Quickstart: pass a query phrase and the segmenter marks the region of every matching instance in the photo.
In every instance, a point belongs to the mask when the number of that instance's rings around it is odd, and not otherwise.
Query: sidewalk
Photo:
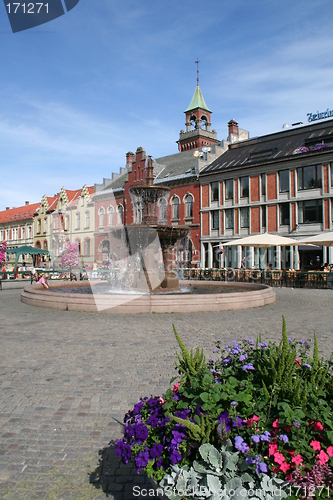
[[[98,470],[98,451],[106,447],[110,441],[121,437],[122,429],[120,424],[126,411],[144,395],[161,394],[167,387],[174,370],[176,344],[172,328],[172,322],[188,348],[202,347],[210,358],[216,338],[222,338],[224,343],[262,333],[263,340],[280,340],[283,313],[286,319],[288,335],[295,338],[311,338],[315,329],[322,354],[328,356],[333,350],[332,306],[333,294],[332,290],[288,289],[276,289],[277,302],[266,307],[249,310],[212,313],[145,315],[128,316],[65,312],[29,307],[20,302],[21,289],[6,287],[0,294],[0,498],[20,500],[43,499],[105,499],[107,490],[111,499],[124,500],[143,497],[133,495],[133,488],[148,484],[145,479],[119,463],[111,447],[106,451],[108,467],[102,471]]]

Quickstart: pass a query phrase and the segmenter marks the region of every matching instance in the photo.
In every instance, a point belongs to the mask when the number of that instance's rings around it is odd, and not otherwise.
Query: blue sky
[[[212,111],[212,125],[221,140],[227,137],[227,122],[234,117],[241,127],[249,131],[251,137],[281,130],[283,124],[307,120],[307,113],[332,109],[333,56],[332,25],[333,4],[331,0],[261,0],[208,1],[196,0],[80,0],[79,4],[67,14],[45,25],[14,34],[11,31],[4,5],[0,3],[0,209],[21,205],[27,200],[38,203],[44,194],[52,195],[64,187],[71,189],[100,182],[124,165],[126,152],[142,146],[155,157],[177,152],[176,141],[185,121],[184,111],[190,103],[196,84],[196,57],[200,60],[200,86],[207,104]]]

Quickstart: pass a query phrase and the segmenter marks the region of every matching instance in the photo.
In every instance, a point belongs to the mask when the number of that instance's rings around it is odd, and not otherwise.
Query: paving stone
[[[225,345],[234,339],[255,338],[260,331],[264,340],[280,340],[283,314],[286,320],[288,333],[291,337],[308,339],[316,332],[321,354],[328,357],[333,350],[332,290],[276,289],[277,302],[268,306],[249,310],[206,313],[149,315],[141,314],[130,316],[68,312],[30,307],[20,302],[21,288],[8,288],[0,292],[0,441],[0,499],[105,499],[128,500],[141,497],[133,495],[133,487],[151,488],[148,478],[136,474],[134,466],[125,467],[114,454],[114,446],[108,444],[122,437],[122,425],[124,414],[144,395],[157,395],[165,391],[174,372],[175,351],[177,347],[172,328],[173,323],[188,348],[202,347],[209,358],[216,339],[220,337]]]

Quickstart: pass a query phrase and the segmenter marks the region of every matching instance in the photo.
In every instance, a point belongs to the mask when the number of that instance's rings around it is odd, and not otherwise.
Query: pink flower
[[[269,444],[269,455],[273,455],[277,452],[278,448],[278,445],[276,444]]]
[[[274,429],[275,428],[278,429],[279,427],[279,421],[277,418],[273,423],[272,425]]]
[[[178,392],[180,386],[180,382],[176,382],[178,383],[175,383],[172,390],[174,391],[172,392]]]
[[[260,419],[261,418],[255,415],[253,417],[253,421],[258,422]]]
[[[327,455],[322,449],[317,457],[321,465],[324,465],[329,459],[328,455]]]
[[[327,449],[327,454],[331,457],[333,457],[333,446],[329,446]]]
[[[285,460],[285,459],[282,453],[276,452],[274,455],[274,461],[279,464],[281,465]]]
[[[295,361],[298,366],[302,365],[301,364],[301,360],[298,358],[296,358]]]
[[[165,401],[162,397],[159,397],[159,403],[163,405],[164,404],[166,403],[166,399]]]
[[[314,450],[317,451],[321,450],[321,445],[319,441],[312,440],[310,443],[310,446],[313,447]]]
[[[292,462],[296,464],[296,465],[300,465],[303,461],[303,460],[300,454],[297,454],[296,456],[292,458]]]
[[[314,426],[314,430],[318,430],[321,431],[323,430],[323,426],[322,425],[319,421],[315,423]]]
[[[289,464],[285,462],[280,465],[280,470],[284,471],[282,472],[287,472],[290,468],[290,464]]]
[[[243,423],[246,423],[248,428],[251,427],[253,422],[258,422],[260,419],[261,418],[255,415],[254,416],[247,420],[243,420]]]

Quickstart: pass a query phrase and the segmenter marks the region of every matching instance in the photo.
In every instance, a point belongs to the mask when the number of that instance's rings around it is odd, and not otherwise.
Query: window
[[[307,200],[299,203],[298,208],[298,223],[322,223],[322,200]]]
[[[289,192],[289,170],[283,170],[279,172],[279,192],[281,193],[285,192]]]
[[[77,213],[76,216],[76,228],[77,230],[80,229],[80,213]]]
[[[48,231],[48,219],[44,219],[44,223],[45,231],[43,232],[47,233]]]
[[[219,230],[219,211],[217,210],[215,210],[211,212],[211,222],[212,220],[211,226],[212,230]]]
[[[88,238],[84,240],[84,254],[85,256],[89,256],[90,254],[90,239]]]
[[[218,202],[219,200],[219,183],[217,182],[212,182],[211,185],[211,202]]]
[[[38,219],[37,222],[37,234],[40,234],[41,230],[41,219]]]
[[[249,197],[249,177],[242,177],[240,180],[240,198]]]
[[[229,209],[225,210],[225,219],[226,229],[234,229],[234,216],[233,211],[232,209]]]
[[[333,187],[333,164],[331,164],[330,168],[331,166],[331,187]]]
[[[85,222],[85,226],[87,229],[90,228],[90,212],[88,212],[90,211],[86,212],[85,217],[86,221]]]
[[[313,166],[303,167],[297,168],[298,176],[298,190],[304,190],[308,189],[321,188],[322,186],[321,165]]]
[[[104,227],[104,222],[105,210],[102,206],[99,210],[99,225],[100,227]]]
[[[261,177],[261,192],[262,196],[265,196],[266,194],[266,174],[262,174]]]
[[[262,206],[264,207],[261,207],[262,223],[262,228],[266,230],[266,206]]]
[[[233,189],[234,181],[231,179],[229,179],[225,181],[225,196],[226,200],[233,199]]]
[[[118,223],[119,225],[123,224],[123,207],[122,205],[118,205]]]
[[[280,224],[281,226],[290,224],[290,218],[289,203],[283,203],[281,204],[280,205]]]
[[[167,215],[167,201],[164,199],[162,199],[160,203],[160,220],[162,221],[166,221]]]
[[[248,207],[244,207],[240,210],[241,228],[248,228],[249,226],[249,209]]]
[[[85,206],[84,205],[84,196],[81,196],[81,207]]]
[[[193,218],[193,196],[189,194],[188,194],[185,199],[186,211],[186,217],[189,218]]]
[[[114,224],[114,208],[111,206],[109,206],[107,212],[108,210],[108,224],[109,226],[113,226]]]
[[[65,228],[63,228],[67,231],[69,231],[69,215],[66,215],[65,220]]]
[[[175,219],[179,219],[179,198],[175,197],[172,200],[172,218]]]

